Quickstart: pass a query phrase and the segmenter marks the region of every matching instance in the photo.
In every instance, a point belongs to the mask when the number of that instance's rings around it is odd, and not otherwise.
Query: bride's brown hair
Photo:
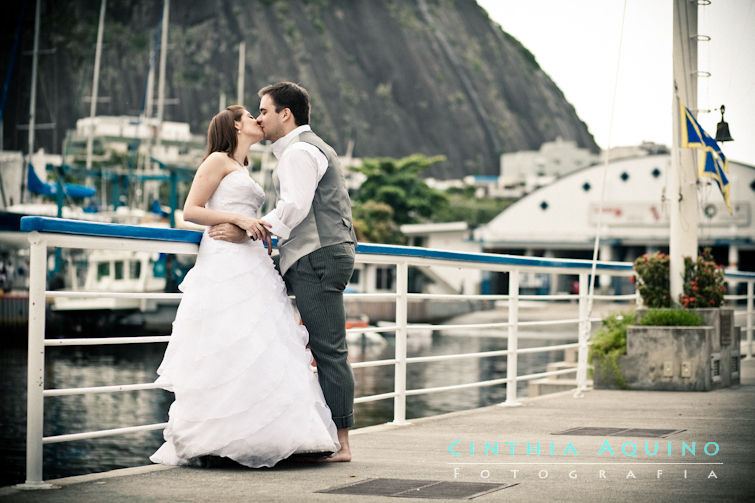
[[[236,121],[240,121],[242,116],[245,111],[244,107],[240,105],[232,105],[215,115],[210,122],[207,134],[207,152],[204,159],[214,152],[225,152],[229,157],[233,159],[233,154],[238,144],[238,135],[234,123]],[[248,165],[248,157],[244,157],[244,166]]]

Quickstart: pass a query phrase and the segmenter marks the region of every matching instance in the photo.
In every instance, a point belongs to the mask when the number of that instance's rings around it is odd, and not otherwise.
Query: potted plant
[[[725,288],[723,267],[715,263],[710,249],[706,247],[696,259],[685,257],[683,291],[680,295],[678,301],[683,308],[694,312],[702,317],[703,325],[713,327],[713,332],[710,342],[710,349],[700,349],[702,353],[709,352],[710,364],[713,376],[713,381],[716,385],[727,386],[738,382],[739,354],[739,331],[734,325],[734,310],[721,307],[724,301]],[[634,263],[635,276],[633,278],[645,306],[649,308],[668,308],[672,306],[672,301],[669,284],[670,262],[669,255],[657,252],[650,255],[646,254],[636,259]],[[638,319],[643,319],[648,309],[638,309]]]
[[[671,307],[670,282],[669,284],[670,268],[670,260],[668,255],[656,251],[653,255],[644,254],[636,259],[633,265],[635,274],[631,279],[636,282],[637,288],[643,301],[644,305],[650,308],[662,308]]]
[[[680,296],[679,301],[684,308],[717,308],[723,305],[726,288],[724,281],[724,273],[723,266],[717,265],[713,259],[710,248],[706,248],[695,260],[689,257],[684,257],[684,277],[683,292]]]
[[[704,325],[712,326],[714,330],[712,341],[712,366],[716,385],[727,386],[739,383],[740,333],[734,322],[734,308],[723,307],[726,289],[723,266],[715,263],[710,249],[706,247],[695,260],[685,256],[683,291],[679,298],[681,305],[700,315]]]
[[[603,319],[603,324],[592,340],[589,356],[593,366],[593,381],[595,389],[689,390],[711,390],[711,369],[708,365],[712,328],[702,326],[702,319],[698,314],[681,308],[648,309],[639,317],[633,312],[613,314]]]

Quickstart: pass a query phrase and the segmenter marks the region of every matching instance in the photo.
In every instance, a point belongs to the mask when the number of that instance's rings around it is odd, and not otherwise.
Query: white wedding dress
[[[337,432],[316,377],[311,368],[311,354],[307,348],[308,333],[298,322],[283,282],[260,240],[237,244],[212,239],[204,232],[196,262],[179,287],[183,294],[173,325],[172,335],[159,369],[157,382],[175,394],[164,436],[166,442],[150,458],[153,462],[172,465],[187,464],[191,458],[207,455],[223,456],[250,467],[271,466],[295,453],[338,451]],[[264,191],[245,172],[235,171],[225,176],[207,203],[209,209],[255,216],[264,198]]]

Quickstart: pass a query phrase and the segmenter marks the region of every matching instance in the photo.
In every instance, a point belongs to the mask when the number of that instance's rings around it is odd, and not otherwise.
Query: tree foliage
[[[433,217],[433,221],[438,222],[446,222],[465,221],[472,227],[474,227],[488,223],[508,207],[514,201],[510,199],[480,198],[476,196],[474,187],[468,185],[468,188],[462,189],[450,189],[446,192],[448,199],[448,204],[434,212]]]
[[[419,176],[427,167],[445,160],[444,156],[427,157],[421,154],[415,154],[401,159],[385,158],[364,159],[362,166],[353,168],[367,177],[355,195],[354,201],[359,204],[364,204],[370,201],[386,205],[392,209],[394,222],[399,225],[431,219],[434,213],[448,204],[448,200],[443,193],[429,187]]]
[[[385,203],[380,203],[371,200],[353,207],[353,221],[358,240],[362,241],[386,244],[405,244],[406,241],[393,218],[394,214],[393,209]]]

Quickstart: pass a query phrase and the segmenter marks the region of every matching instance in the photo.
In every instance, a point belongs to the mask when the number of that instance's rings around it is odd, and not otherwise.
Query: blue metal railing
[[[396,339],[394,359],[353,363],[353,368],[394,365],[394,388],[392,392],[356,398],[355,403],[394,398],[394,424],[406,423],[406,396],[483,386],[506,385],[506,405],[517,405],[517,382],[576,372],[576,393],[587,389],[587,354],[591,321],[587,291],[592,264],[589,260],[543,258],[437,250],[409,247],[364,243],[357,246],[357,262],[396,266],[396,292],[375,294],[346,294],[357,299],[373,298],[395,302],[395,326],[361,328],[354,331],[395,332]],[[162,429],[165,423],[43,437],[44,397],[89,393],[101,393],[158,388],[154,383],[132,384],[70,389],[44,389],[44,355],[46,346],[166,342],[170,336],[85,339],[45,339],[45,304],[48,297],[69,296],[72,292],[46,290],[47,250],[53,248],[114,249],[196,255],[202,234],[198,231],[97,223],[42,217],[23,217],[20,229],[29,233],[30,264],[27,423],[27,469],[26,488],[46,487],[42,479],[42,448],[44,444],[139,431]],[[508,343],[506,350],[478,353],[407,358],[408,300],[481,299],[506,300],[508,304],[508,319],[504,322],[463,325],[424,325],[433,329],[506,328]],[[408,292],[408,267],[430,267],[434,266],[465,268],[508,273],[508,295],[420,294]],[[406,364],[444,360],[506,356],[506,377],[494,380],[412,390],[406,388]],[[577,349],[577,368],[526,375],[517,374],[517,358],[519,354],[568,349]],[[578,327],[576,343],[518,349],[518,326],[572,324]],[[579,276],[579,294],[539,295],[520,294],[520,275],[528,272],[575,275]],[[577,319],[519,322],[519,300],[560,300],[577,299],[579,312]],[[747,283],[747,295],[726,297],[733,299],[747,299],[747,354],[751,357],[754,273],[732,272],[726,278]],[[623,277],[632,276],[632,264],[624,262],[598,262],[595,274]],[[74,292],[78,296],[161,298],[178,294],[121,292]],[[601,295],[594,298],[637,302],[637,292],[627,295]]]

